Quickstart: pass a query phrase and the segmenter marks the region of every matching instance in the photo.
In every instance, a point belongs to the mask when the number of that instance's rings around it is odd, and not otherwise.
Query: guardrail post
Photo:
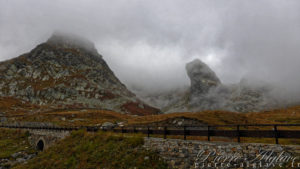
[[[186,140],[186,126],[184,126],[184,140]]]
[[[207,126],[207,131],[208,141],[210,141],[210,126]]]
[[[279,144],[278,139],[278,134],[277,125],[274,125],[274,133],[276,144]]]
[[[164,130],[164,139],[166,139],[167,135],[167,127],[165,125]]]
[[[237,125],[237,135],[238,143],[240,143],[240,127],[241,126]]]
[[[147,127],[147,136],[149,139],[150,135],[150,130],[148,125]]]

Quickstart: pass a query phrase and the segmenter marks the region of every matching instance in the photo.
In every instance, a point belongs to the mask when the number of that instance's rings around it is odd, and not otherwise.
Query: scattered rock
[[[7,122],[7,118],[5,117],[0,117],[0,122],[2,123]]]
[[[16,159],[17,163],[22,163],[26,161],[26,159],[22,158],[18,158]]]
[[[126,126],[125,125],[125,123],[123,122],[119,122],[118,121],[117,126],[122,127]]]
[[[26,152],[20,151],[22,152],[17,152],[12,154],[11,157],[12,158],[6,159],[0,159],[0,169],[8,169],[12,167],[10,166],[13,166],[19,163],[25,163],[29,160],[35,157],[36,156],[35,152],[34,154],[27,154]]]
[[[116,127],[116,124],[109,122],[105,122],[101,125],[101,129],[112,129]]]

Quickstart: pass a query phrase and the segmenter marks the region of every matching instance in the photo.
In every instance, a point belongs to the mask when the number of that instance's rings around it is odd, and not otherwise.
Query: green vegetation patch
[[[124,136],[111,133],[97,132],[99,133],[90,133],[80,130],[72,133],[71,135],[54,146],[41,153],[36,157],[25,164],[15,167],[18,168],[34,168],[38,169],[43,168],[83,168],[87,169],[104,168],[112,169],[113,168],[119,169],[124,168],[136,168],[140,169],[147,168],[167,168],[166,163],[155,154],[142,148],[143,142],[143,137],[137,136]]]
[[[12,158],[11,155],[18,152],[34,153],[35,150],[31,148],[31,147],[28,142],[28,139],[29,133],[24,131],[9,129],[0,129],[0,159],[8,159]]]

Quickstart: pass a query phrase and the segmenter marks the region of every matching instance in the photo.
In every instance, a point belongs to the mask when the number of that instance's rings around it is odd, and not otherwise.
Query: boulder
[[[117,126],[122,127],[126,126],[125,125],[125,123],[123,122],[119,122],[118,121]]]
[[[0,122],[2,123],[7,122],[7,118],[5,117],[0,117]]]
[[[116,127],[117,125],[113,123],[109,122],[105,122],[101,125],[101,129],[103,129],[107,130],[108,129],[112,129]]]

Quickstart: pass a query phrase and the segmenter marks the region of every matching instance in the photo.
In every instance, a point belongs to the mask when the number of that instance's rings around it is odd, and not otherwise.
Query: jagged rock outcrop
[[[31,51],[11,60],[0,63],[0,98],[12,98],[20,100],[23,103],[28,103],[52,109],[64,109],[87,108],[108,109],[124,113],[141,115],[154,114],[159,113],[158,109],[146,105],[141,101],[121,83],[111,70],[100,54],[99,55],[92,42],[77,36],[59,33],[55,33],[48,41],[39,45]],[[138,114],[141,110],[142,114]]]
[[[205,64],[199,60],[194,60],[186,65],[187,69],[187,73],[191,80],[191,84],[189,98],[182,106],[184,107],[184,110],[192,111],[211,110],[225,110],[239,112],[245,112],[258,111],[270,108],[275,107],[276,101],[271,95],[272,88],[267,85],[262,83],[258,85],[253,83],[243,78],[239,84],[227,85],[222,84],[219,79],[213,71]]]
[[[272,88],[265,84],[261,83],[260,85],[252,83],[248,80],[242,79],[239,84],[227,85],[222,84],[219,79],[213,71],[206,65],[199,60],[195,60],[187,64],[187,73],[191,79],[191,83],[189,99],[187,102],[187,106],[189,110],[195,111],[206,110],[225,110],[239,112],[245,112],[258,111],[274,107],[276,104],[276,100],[271,96],[271,92]],[[193,77],[191,74],[191,70],[194,70],[195,74]]]
[[[215,88],[217,86],[221,84],[221,82],[217,76],[216,76],[215,72],[210,69],[207,65],[198,59],[196,59],[191,62],[187,64],[186,65],[186,70],[191,82],[191,86],[190,88],[192,97],[195,96],[204,95],[208,93],[211,88]]]
[[[240,83],[231,85],[223,85],[214,71],[207,66],[207,65],[198,59],[186,64],[186,70],[191,82],[190,87],[180,92],[172,92],[172,94],[159,95],[159,97],[151,95],[142,97],[148,103],[155,106],[160,106],[159,108],[163,111],[168,113],[175,112],[188,112],[192,111],[215,110],[224,110],[238,112],[248,112],[259,111],[272,108],[278,108],[278,101],[272,95],[273,88],[269,85],[262,83],[255,84],[254,81],[242,79]],[[154,101],[152,101],[159,98],[161,102],[168,104],[161,106]]]

